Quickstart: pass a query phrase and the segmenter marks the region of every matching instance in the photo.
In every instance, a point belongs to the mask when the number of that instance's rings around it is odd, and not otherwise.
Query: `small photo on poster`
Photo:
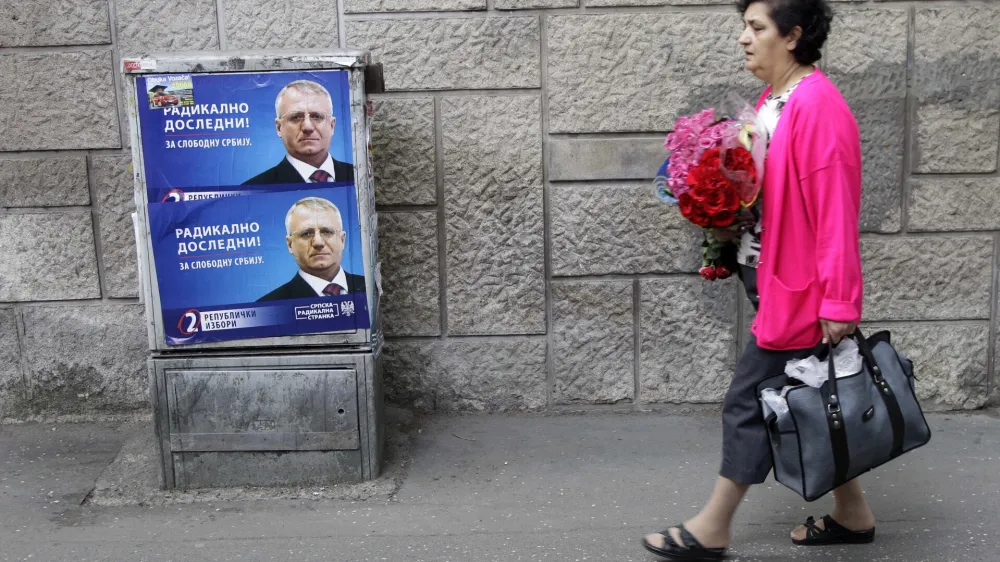
[[[163,109],[169,107],[176,107],[191,106],[195,104],[192,79],[190,75],[170,75],[166,76],[151,77],[146,81],[149,110]]]
[[[138,88],[150,94],[150,105],[140,107],[139,116],[145,180],[150,202],[195,200],[200,192],[214,192],[232,195],[275,190],[274,186],[316,184],[355,185],[349,78],[347,70],[315,70],[209,74],[195,74],[183,77],[172,75],[147,75],[137,79]]]

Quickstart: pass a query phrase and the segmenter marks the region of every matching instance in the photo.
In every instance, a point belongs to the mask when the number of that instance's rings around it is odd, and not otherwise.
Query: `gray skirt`
[[[815,352],[815,348],[797,350],[773,351],[757,347],[756,339],[752,334],[737,364],[731,383],[724,400],[722,414],[723,430],[722,462],[719,474],[739,484],[750,485],[764,482],[772,468],[773,462],[762,410],[757,397],[757,386],[764,380],[783,373],[787,361],[807,357]],[[756,269],[741,265],[738,274],[756,311],[759,302],[756,285]]]

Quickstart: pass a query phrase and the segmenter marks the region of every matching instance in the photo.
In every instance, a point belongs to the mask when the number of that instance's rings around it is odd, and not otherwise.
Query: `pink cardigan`
[[[859,242],[859,221],[862,171],[859,131],[853,114],[838,90],[818,68],[799,84],[783,111],[773,136],[766,159],[763,190],[762,247],[758,269],[759,311],[751,329],[760,347],[774,351],[814,347],[822,340],[819,318],[843,322],[860,321],[862,313],[863,286]],[[757,102],[758,111],[770,91],[769,87]]]

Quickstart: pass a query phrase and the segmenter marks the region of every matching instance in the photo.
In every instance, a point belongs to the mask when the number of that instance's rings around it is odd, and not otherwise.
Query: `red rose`
[[[741,207],[741,201],[739,193],[735,189],[727,193],[726,208],[734,213],[738,213]]]
[[[705,266],[700,269],[699,272],[700,275],[707,280],[712,281],[717,278],[716,268],[709,266]]]
[[[719,210],[735,211],[734,203],[739,205],[739,198],[737,186],[721,175],[714,181],[714,188],[718,194],[719,200]]]
[[[701,202],[694,200],[692,205],[691,216],[687,218],[693,223],[704,228],[710,226],[711,218]]]
[[[715,274],[717,279],[726,279],[730,277],[732,273],[724,266],[715,266]]]
[[[705,151],[699,159],[698,166],[704,166],[715,171],[720,168],[720,148],[713,148]]]
[[[706,192],[706,188],[712,188],[712,184],[716,183],[723,178],[720,170],[709,166],[699,164],[699,165],[692,168],[689,174],[689,184],[692,190],[700,192],[703,196]]]
[[[703,181],[703,182],[693,185],[689,192],[694,200],[704,204],[712,195],[714,190],[711,181]]]
[[[751,167],[753,160],[749,151],[742,147],[736,147],[729,150],[726,155],[726,167],[732,169],[746,169]]]
[[[716,174],[711,178],[709,183],[711,184],[713,190],[720,192],[724,195],[726,192],[733,191],[733,187],[730,181],[720,173]]]
[[[722,172],[719,161],[720,150],[716,148],[704,151],[698,164],[689,170],[687,181],[690,188],[685,194],[684,200],[679,202],[683,216],[696,225],[704,227],[715,226],[729,226],[735,219],[735,212],[739,209],[740,201],[737,188]]]
[[[711,223],[711,217],[699,206],[697,206],[694,211],[692,216],[689,220],[696,225],[704,228],[708,228]]]
[[[730,210],[726,209],[719,212],[714,215],[714,226],[719,227],[727,227],[732,225],[737,215]]]
[[[703,184],[708,174],[708,169],[700,165],[696,165],[691,168],[686,178],[686,183],[690,186],[694,187]]]
[[[690,217],[693,205],[693,199],[690,192],[685,192],[678,196],[678,203],[679,209],[682,215],[686,218]]]
[[[682,215],[691,222],[699,226],[707,227],[710,221],[701,202],[691,195],[690,191],[680,195],[678,199],[678,205]]]
[[[725,159],[725,169],[735,172],[743,172],[750,175],[751,181],[756,182],[756,170],[751,153],[742,147],[737,147],[727,151]]]
[[[715,189],[708,192],[704,200],[704,205],[708,213],[713,216],[716,216],[727,209],[727,196],[725,191],[720,189]]]

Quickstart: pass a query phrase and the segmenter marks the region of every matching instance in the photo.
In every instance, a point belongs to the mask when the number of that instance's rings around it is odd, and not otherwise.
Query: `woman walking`
[[[747,294],[757,310],[750,340],[739,361],[723,405],[722,463],[715,488],[701,512],[682,524],[644,537],[645,548],[671,560],[722,560],[728,547],[733,517],[749,486],[764,482],[772,467],[771,451],[755,388],[762,380],[781,374],[787,361],[810,356],[821,342],[837,342],[854,331],[862,315],[862,281],[859,242],[859,216],[861,192],[861,148],[856,121],[840,92],[817,66],[833,18],[826,0],[737,0],[745,26],[739,40],[745,54],[745,68],[767,84],[756,106],[768,145],[762,194],[754,208],[735,228],[715,232],[722,240],[740,238],[736,259]],[[812,518],[792,532],[792,541],[801,545],[870,542],[874,537],[874,517],[865,500],[859,482],[855,479],[834,490],[835,509],[818,521]]]

